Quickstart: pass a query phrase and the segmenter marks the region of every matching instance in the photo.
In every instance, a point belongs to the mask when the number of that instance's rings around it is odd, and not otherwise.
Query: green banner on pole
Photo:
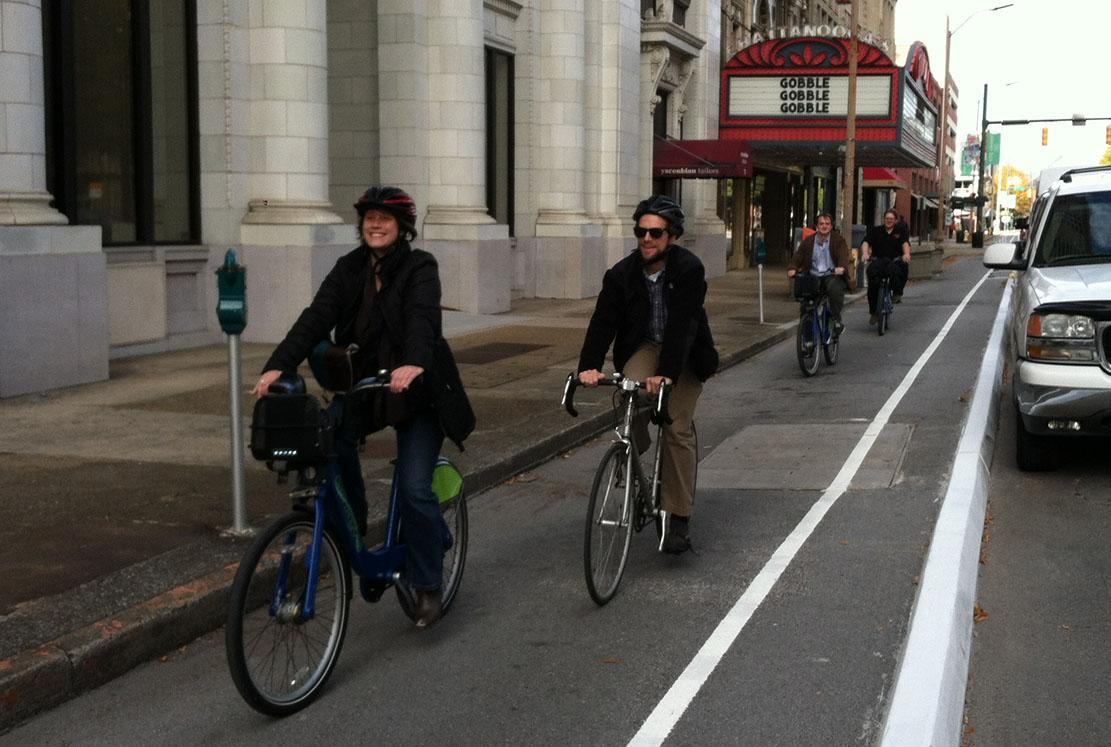
[[[986,142],[987,150],[985,155],[986,159],[986,165],[998,166],[1000,163],[1000,149],[1001,133],[988,133]]]

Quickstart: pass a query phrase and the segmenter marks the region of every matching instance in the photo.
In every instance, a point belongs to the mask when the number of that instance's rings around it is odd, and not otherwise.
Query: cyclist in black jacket
[[[887,210],[884,214],[884,224],[870,229],[861,245],[862,257],[865,262],[869,262],[866,272],[868,284],[867,292],[870,312],[869,324],[873,325],[878,322],[878,313],[879,279],[885,275],[891,278],[892,299],[896,303],[900,303],[907,280],[911,255],[911,248],[907,237],[897,226],[899,217],[895,210]]]
[[[441,289],[436,260],[427,252],[411,248],[408,242],[416,236],[416,207],[410,195],[395,187],[370,187],[354,205],[359,217],[360,247],[338,259],[314,297],[266,363],[253,393],[261,397],[283,373],[290,373],[334,333],[334,345],[341,349],[355,343],[359,350],[351,357],[353,382],[387,368],[390,372],[390,395],[368,402],[368,408],[342,420],[346,428],[335,435],[335,449],[346,492],[362,534],[366,533],[368,507],[356,444],[363,435],[390,425],[396,430],[398,459],[396,465],[403,525],[406,529],[406,575],[417,596],[416,626],[425,627],[439,618],[444,529],[439,504],[432,491],[432,475],[446,431],[460,446],[473,424],[455,422],[458,412],[470,412],[454,360],[442,335]],[[332,408],[344,407],[343,397],[336,397]]]
[[[658,392],[662,381],[673,386],[668,409],[674,423],[665,427],[665,446],[662,458],[662,506],[671,515],[663,550],[677,555],[690,549],[689,521],[693,508],[693,482],[697,460],[693,428],[694,412],[705,380],[717,370],[718,359],[704,306],[706,292],[705,269],[696,255],[671,241],[683,234],[684,215],[681,207],[667,196],[657,195],[640,202],[632,216],[639,249],[607,270],[584,341],[578,367],[580,383],[594,387],[604,377],[600,370],[612,342],[614,368],[628,377],[645,382],[650,394]],[[647,447],[645,427],[637,445],[642,449]]]

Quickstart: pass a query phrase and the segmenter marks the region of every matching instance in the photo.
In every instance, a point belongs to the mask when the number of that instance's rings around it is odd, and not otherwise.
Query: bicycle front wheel
[[[816,325],[814,323],[813,311],[806,311],[801,316],[799,321],[796,339],[797,356],[800,369],[805,376],[812,376],[817,372],[819,365],[819,341],[814,331]]]
[[[588,507],[584,541],[584,566],[587,589],[592,599],[600,606],[606,604],[615,594],[621,580],[627,559],[633,527],[632,513],[635,494],[633,488],[634,476],[630,474],[630,452],[625,443],[615,443],[606,451],[596,474]]]
[[[331,528],[325,528],[319,550],[319,566],[315,581],[314,611],[310,617],[306,611],[306,591],[309,580],[308,552],[313,536],[313,517],[303,512],[293,512],[276,521],[255,539],[241,563],[232,588],[225,639],[226,656],[233,681],[246,703],[260,712],[274,716],[286,716],[307,706],[319,693],[333,669],[341,649],[347,624],[352,587],[349,565]]]
[[[836,364],[839,347],[839,335],[833,333],[830,328],[833,321],[828,309],[824,312],[825,316],[825,329],[823,333],[826,336],[822,343],[823,355],[827,364],[832,365]]]

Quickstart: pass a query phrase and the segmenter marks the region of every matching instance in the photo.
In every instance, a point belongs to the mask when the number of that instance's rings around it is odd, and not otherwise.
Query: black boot
[[[426,591],[417,590],[415,594],[415,627],[420,628],[425,628],[430,626],[440,618],[442,610],[441,589],[437,589]]]
[[[668,529],[661,550],[665,553],[679,555],[691,549],[691,544],[689,536],[689,517],[670,515],[668,523]]]

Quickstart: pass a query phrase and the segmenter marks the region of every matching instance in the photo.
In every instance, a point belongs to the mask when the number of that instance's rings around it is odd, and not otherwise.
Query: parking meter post
[[[755,243],[755,255],[758,271],[758,293],[759,323],[764,323],[764,304],[763,281],[763,267],[766,260],[766,247],[761,236]]]
[[[229,335],[230,410],[233,522],[231,529],[232,534],[245,534],[249,532],[245,514],[245,471],[244,464],[245,454],[241,413],[241,392],[242,388],[241,365],[240,335]]]
[[[764,301],[763,264],[758,264],[758,292],[759,314],[759,323],[764,324]]]
[[[245,479],[244,470],[245,454],[243,434],[241,393],[242,389],[240,335],[246,325],[247,314],[245,289],[246,285],[246,268],[237,264],[235,249],[227,249],[224,263],[216,272],[218,283],[218,296],[217,315],[222,329],[228,336],[229,348],[229,404],[230,416],[233,523],[229,533],[236,535],[250,534],[245,515]]]

